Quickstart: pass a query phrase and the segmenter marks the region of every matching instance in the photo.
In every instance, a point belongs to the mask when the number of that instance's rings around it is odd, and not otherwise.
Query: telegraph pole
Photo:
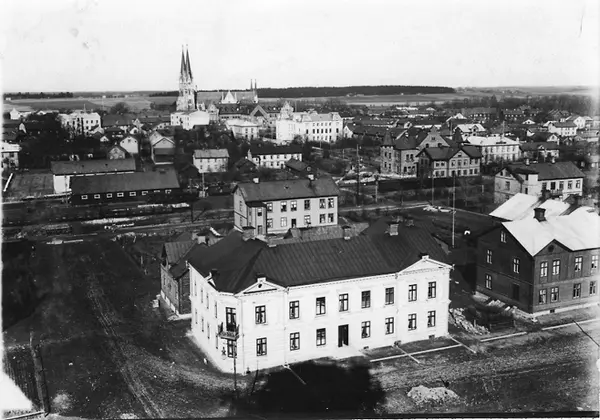
[[[455,246],[455,197],[455,182],[456,178],[457,177],[453,176],[453,198],[452,225],[452,248],[456,247]]]
[[[356,198],[356,202],[357,206],[359,204],[360,190],[360,165],[359,150],[359,146],[357,141],[356,151],[357,157],[357,163],[356,167],[357,177]]]

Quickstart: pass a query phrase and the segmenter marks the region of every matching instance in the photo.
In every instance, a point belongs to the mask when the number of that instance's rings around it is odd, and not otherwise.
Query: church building
[[[189,51],[183,51],[182,49],[181,64],[179,82],[179,94],[177,99],[176,108],[177,111],[192,111],[197,109],[196,102],[196,88],[194,84],[193,79],[189,56]]]

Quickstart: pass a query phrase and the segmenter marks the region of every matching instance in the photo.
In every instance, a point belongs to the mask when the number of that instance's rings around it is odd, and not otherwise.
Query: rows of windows
[[[331,223],[335,223],[335,213],[330,213],[326,214],[324,213],[319,215],[319,224]],[[280,217],[280,227],[288,227],[288,217]],[[304,223],[307,227],[311,225],[311,215],[304,215]],[[268,228],[273,228],[273,219],[268,217],[266,222]],[[297,227],[297,219],[292,217],[290,227]]]
[[[575,272],[581,273],[583,268],[583,256],[576,256],[575,259],[574,268]],[[561,261],[557,259],[552,261],[552,275],[560,275]],[[548,277],[548,261],[542,261],[540,264],[540,277]],[[592,271],[596,270],[598,267],[598,255],[591,255],[590,267]],[[520,259],[515,257],[513,259],[513,272],[518,274],[520,271]],[[486,263],[492,264],[493,251],[488,249],[486,253]],[[506,242],[506,236],[505,232],[501,232],[501,242]]]
[[[328,208],[330,209],[335,208],[335,198],[320,198],[319,201],[319,209],[324,209]],[[289,210],[293,212],[293,211],[297,211],[298,205],[297,200],[293,200],[289,202]],[[288,201],[280,201],[280,212],[288,212]],[[307,199],[303,200],[303,204],[304,210],[311,210],[311,199]],[[268,213],[273,211],[274,202],[268,202],[266,205]],[[240,209],[242,208],[242,204],[240,201]]]
[[[572,299],[577,299],[581,298],[582,294],[582,283],[574,283],[572,290]],[[560,300],[559,287],[550,287],[550,303],[557,302]],[[544,304],[548,303],[548,289],[540,289],[538,293],[538,304]],[[590,281],[588,291],[590,296],[597,295],[597,281]]]
[[[557,182],[555,181],[551,181],[550,184],[550,190],[557,190]],[[575,188],[580,190],[581,186],[581,180],[576,180],[575,183]],[[563,190],[564,188],[564,181],[559,181],[558,184],[558,190]],[[541,186],[542,190],[547,190],[548,188],[548,183],[546,182],[542,182]],[[567,189],[572,189],[573,181],[567,181]]]
[[[300,304],[299,300],[289,301],[289,319],[300,319]],[[350,307],[349,302],[349,293],[339,294],[338,301],[338,306],[339,312],[349,311]],[[256,324],[266,324],[266,305],[255,306]],[[316,300],[316,307],[315,309],[316,315],[325,315],[327,312],[326,301],[326,297],[318,297]],[[366,309],[371,307],[371,291],[361,291],[361,308]],[[385,305],[392,305],[395,301],[395,287],[390,287],[385,289]],[[432,299],[436,298],[437,292],[437,282],[429,282],[427,294],[428,299]],[[417,284],[409,285],[409,295],[408,300],[412,302],[417,300]]]
[[[300,350],[301,346],[300,336],[300,332],[293,332],[289,334],[289,345],[290,351],[295,351]],[[256,356],[267,356],[267,338],[264,337],[256,339]],[[325,346],[327,342],[327,332],[325,328],[316,329],[315,342],[317,347]],[[395,333],[395,317],[387,317],[384,321],[384,326],[385,334],[388,335]],[[363,321],[361,324],[361,338],[366,339],[371,337],[371,321]],[[417,314],[413,313],[408,315],[408,319],[407,330],[412,331],[417,330]],[[427,327],[432,328],[436,326],[436,311],[427,311]],[[228,340],[228,356],[232,358],[234,344],[233,340]],[[230,345],[232,349],[230,350]]]
[[[121,198],[125,196],[125,193],[121,192],[116,193],[116,198]],[[105,198],[109,199],[113,198],[113,193],[105,193]],[[133,191],[129,192],[128,196],[133,197],[137,196],[137,192]],[[94,199],[99,199],[101,198],[101,194],[94,194],[92,195]],[[81,195],[81,199],[84,200],[88,200],[89,196],[90,195]],[[143,196],[147,195],[150,191],[141,191],[141,195]],[[165,190],[165,193],[170,194],[172,190]],[[158,193],[161,191],[159,190],[154,190],[154,193]]]

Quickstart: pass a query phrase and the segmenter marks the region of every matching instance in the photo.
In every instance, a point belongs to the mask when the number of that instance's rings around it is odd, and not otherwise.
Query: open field
[[[150,108],[150,103],[163,104],[170,104],[176,101],[177,97],[160,97],[138,96],[132,96],[127,98],[68,98],[46,99],[21,99],[4,102],[4,110],[10,110],[14,107],[24,110],[33,110],[56,109],[68,108],[73,110],[85,108],[89,110],[108,110],[117,103],[124,102],[128,104],[132,111],[139,111]]]

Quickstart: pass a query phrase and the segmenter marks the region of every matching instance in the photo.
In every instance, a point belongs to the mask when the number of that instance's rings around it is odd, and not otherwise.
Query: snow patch
[[[428,404],[439,405],[443,405],[455,402],[459,400],[459,396],[453,391],[444,387],[429,388],[421,385],[420,386],[414,387],[406,394],[418,405],[424,405]]]

